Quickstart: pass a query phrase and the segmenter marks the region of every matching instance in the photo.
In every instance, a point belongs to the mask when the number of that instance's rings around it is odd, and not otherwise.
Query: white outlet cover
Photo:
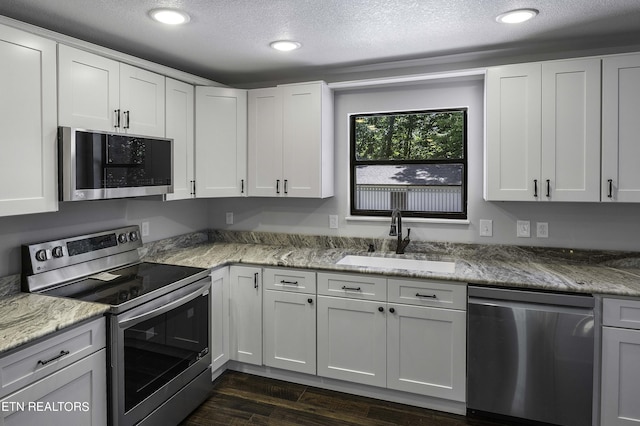
[[[530,221],[524,221],[518,220],[517,223],[517,237],[529,238],[531,236],[530,231]]]
[[[338,216],[336,215],[329,215],[329,228],[332,229],[337,229],[338,227]]]
[[[548,223],[546,222],[538,222],[536,225],[536,236],[539,238],[548,238],[549,234]]]
[[[229,225],[233,224],[234,219],[233,214],[233,212],[226,212],[226,224]]]
[[[479,229],[480,227],[479,234],[480,236],[491,237],[493,236],[492,227],[492,220],[485,220],[481,219],[479,222]]]

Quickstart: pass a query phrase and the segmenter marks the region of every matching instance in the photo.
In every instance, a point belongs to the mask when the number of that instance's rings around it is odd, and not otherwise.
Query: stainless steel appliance
[[[467,371],[468,415],[497,415],[567,426],[587,426],[592,424],[593,379],[594,375],[594,299],[588,295],[557,294],[531,291],[470,286],[468,310],[468,366]]]
[[[135,135],[95,131],[66,127],[58,127],[59,196],[61,201],[74,201],[103,199],[165,194],[173,192],[173,139],[153,138]]]
[[[108,317],[108,370],[110,423],[117,426],[138,424],[145,425],[164,425],[177,424],[207,398],[211,386],[209,341],[211,316],[209,295],[211,282],[206,269],[145,262],[141,262],[137,250],[142,245],[137,225],[108,231],[23,246],[23,290],[54,296],[65,297],[111,305]]]

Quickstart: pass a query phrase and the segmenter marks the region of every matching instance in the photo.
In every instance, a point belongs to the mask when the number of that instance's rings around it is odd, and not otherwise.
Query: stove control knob
[[[60,258],[64,255],[62,246],[57,246],[52,249],[52,254],[54,258]]]
[[[36,252],[35,257],[38,261],[43,262],[47,260],[47,255],[46,250],[42,249]]]
[[[129,240],[133,242],[138,240],[138,233],[135,231],[129,233]]]
[[[128,241],[126,233],[122,233],[118,235],[118,239],[119,243],[126,243]]]

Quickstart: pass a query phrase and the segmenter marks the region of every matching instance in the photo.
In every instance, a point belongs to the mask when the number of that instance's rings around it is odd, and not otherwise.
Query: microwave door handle
[[[203,295],[203,291],[209,284],[207,284],[188,294],[174,301],[136,316],[127,319],[118,323],[120,328],[127,328],[144,321],[153,317],[169,311],[181,305],[191,301]]]

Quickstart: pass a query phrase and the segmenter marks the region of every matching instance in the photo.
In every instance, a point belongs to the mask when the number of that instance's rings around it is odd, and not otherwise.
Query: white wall
[[[363,112],[468,106],[469,187],[468,208],[469,224],[417,223],[404,223],[412,229],[412,238],[421,240],[547,246],[578,248],[640,250],[640,205],[548,203],[485,202],[482,198],[483,168],[483,99],[484,83],[480,79],[445,83],[441,81],[409,86],[341,91],[335,93],[335,143],[336,197],[324,200],[261,198],[220,200],[211,202],[210,227],[225,229],[369,237],[385,237],[389,230],[389,221],[379,222],[347,221],[348,207],[348,114]],[[534,238],[516,238],[516,220],[530,220]],[[478,237],[479,219],[493,219],[494,237]],[[535,238],[535,224],[539,221],[549,223],[549,239]],[[328,229],[328,214],[339,214],[339,229]],[[234,225],[225,225],[225,212],[234,212]]]
[[[151,241],[201,230],[208,229],[208,200],[194,200],[163,202],[157,196],[132,200],[113,200],[60,203],[60,212],[7,217],[0,217],[0,277],[20,273],[21,269],[20,245],[112,229],[122,226],[139,225],[143,221],[148,221],[150,225],[150,237],[143,237],[143,241]]]

